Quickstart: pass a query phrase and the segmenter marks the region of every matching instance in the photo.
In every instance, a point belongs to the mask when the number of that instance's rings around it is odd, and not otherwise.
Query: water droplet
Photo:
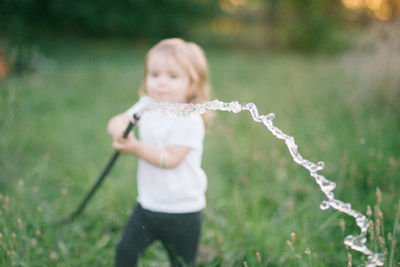
[[[383,266],[385,261],[385,255],[376,253],[374,254],[373,254],[368,257],[368,261],[367,264],[371,264],[371,265],[369,265],[367,265],[372,267],[377,266]],[[372,265],[372,264],[376,264],[374,265]]]
[[[325,163],[323,161],[319,161],[317,164],[318,170],[316,171],[320,171],[324,169]]]
[[[236,101],[233,101],[229,103],[230,107],[230,108],[233,113],[237,113],[241,111],[242,110],[242,106]]]
[[[327,201],[323,201],[320,205],[320,209],[323,210],[325,210],[329,208],[330,207],[328,202]]]

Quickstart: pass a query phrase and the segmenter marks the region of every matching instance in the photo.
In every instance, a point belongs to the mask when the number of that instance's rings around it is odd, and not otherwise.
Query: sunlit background
[[[392,0],[342,0],[343,5],[347,8],[354,10],[361,10],[365,11],[368,16],[376,18],[380,20],[385,21],[398,18],[399,14],[400,5],[400,1]]]

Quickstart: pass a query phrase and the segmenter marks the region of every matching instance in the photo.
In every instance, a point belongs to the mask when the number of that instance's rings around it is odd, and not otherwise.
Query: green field
[[[143,60],[147,47],[134,47],[127,44],[79,42],[62,44],[42,44],[36,72],[19,77],[11,77],[0,84],[0,266],[112,266],[115,246],[136,200],[136,159],[128,154],[121,157],[106,181],[89,204],[83,215],[70,224],[54,227],[52,221],[73,211],[96,178],[112,153],[111,139],[106,132],[106,124],[110,117],[125,110],[137,100],[137,91],[142,75]],[[348,53],[334,56],[302,55],[293,53],[207,49],[213,88],[213,98],[225,101],[254,102],[262,114],[275,113],[274,124],[286,133],[295,137],[300,153],[312,162],[325,161],[325,169],[320,173],[336,183],[335,198],[352,203],[353,208],[365,214],[368,205],[372,207],[373,217],[381,217],[379,234],[368,235],[368,246],[374,251],[387,252],[386,261],[395,264],[400,261],[399,245],[394,250],[388,232],[400,231],[395,221],[399,198],[400,144],[400,123],[399,96],[386,86],[387,79],[364,74],[365,63],[356,65],[364,56]],[[253,122],[248,112],[234,113],[216,112],[216,117],[207,130],[203,161],[209,183],[201,244],[199,266],[243,266],[244,261],[249,266],[346,266],[351,253],[353,266],[362,266],[366,258],[360,253],[346,249],[343,243],[345,236],[359,233],[353,218],[331,209],[321,211],[319,206],[324,197],[314,180],[305,169],[294,163],[284,143],[273,136],[263,125]],[[145,253],[141,266],[168,266],[167,256],[157,242]],[[381,203],[376,198],[377,187],[382,193]],[[296,238],[291,242],[292,232]],[[398,234],[391,239],[400,239]]]

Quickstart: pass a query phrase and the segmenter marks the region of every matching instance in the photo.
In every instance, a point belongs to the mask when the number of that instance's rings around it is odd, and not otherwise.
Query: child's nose
[[[159,86],[164,87],[165,87],[167,83],[166,78],[162,76],[162,78],[161,76],[158,82]]]

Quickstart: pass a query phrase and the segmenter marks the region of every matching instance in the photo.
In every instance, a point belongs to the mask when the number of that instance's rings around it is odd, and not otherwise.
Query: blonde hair
[[[144,64],[144,76],[140,87],[139,88],[139,95],[145,95],[145,83],[147,72],[147,66],[150,56],[157,52],[163,52],[175,59],[187,72],[190,78],[193,90],[189,94],[187,101],[189,103],[202,103],[209,100],[210,96],[210,87],[207,61],[203,50],[196,44],[192,42],[188,42],[178,38],[173,38],[169,39],[164,39],[151,48],[147,54]]]

